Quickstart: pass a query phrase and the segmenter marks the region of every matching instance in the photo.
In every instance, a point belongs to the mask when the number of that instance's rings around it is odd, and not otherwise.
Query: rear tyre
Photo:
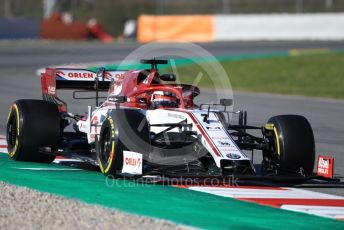
[[[17,161],[25,161],[47,163],[51,163],[55,158],[55,156],[46,153],[42,153],[38,150],[42,147],[47,147],[54,148],[58,146],[60,134],[60,118],[58,108],[54,103],[41,100],[18,100],[12,104],[8,117],[7,128],[7,138],[8,152],[11,158]]]
[[[107,176],[118,177],[121,173],[123,165],[123,152],[127,150],[136,152],[144,155],[149,153],[150,148],[149,133],[149,125],[143,112],[135,109],[120,109],[116,110],[113,110],[106,118],[102,125],[99,137],[99,140],[96,140],[96,149],[99,166],[103,174]]]
[[[276,116],[269,119],[268,124],[273,124],[273,126],[270,125],[271,129],[270,141],[273,146],[273,152],[270,152],[267,157],[269,158],[270,164],[274,164],[277,170],[277,174],[282,175],[309,175],[313,173],[315,158],[315,145],[313,132],[310,124],[305,117],[297,115],[279,115],[281,116]]]

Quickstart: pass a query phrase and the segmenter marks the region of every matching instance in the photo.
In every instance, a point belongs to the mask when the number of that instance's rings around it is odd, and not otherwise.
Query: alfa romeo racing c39
[[[168,176],[201,176],[256,175],[257,171],[247,153],[249,151],[258,150],[262,152],[263,158],[260,173],[266,176],[279,176],[284,175],[303,176],[312,174],[315,157],[315,146],[312,128],[305,117],[297,115],[281,115],[272,117],[262,126],[252,126],[247,124],[247,115],[245,111],[238,111],[238,121],[234,124],[228,118],[231,112],[226,109],[233,104],[231,99],[220,99],[218,103],[195,104],[194,99],[201,93],[197,86],[176,83],[176,76],[172,74],[163,74],[158,71],[158,65],[167,64],[166,60],[141,60],[145,64],[151,65],[149,69],[123,71],[106,69],[101,67],[96,71],[84,69],[60,68],[46,68],[41,78],[43,100],[35,100],[23,99],[15,101],[11,106],[7,125],[7,138],[9,155],[13,160],[51,163],[59,155],[76,158],[99,167],[103,174],[117,177],[153,175]],[[78,99],[83,92],[91,93],[96,101],[96,107],[88,106],[84,114],[76,114],[68,111],[67,104],[57,96],[57,90],[73,90],[73,98]],[[100,102],[102,92],[108,92],[105,100]],[[261,134],[259,135],[250,134],[252,130]]]

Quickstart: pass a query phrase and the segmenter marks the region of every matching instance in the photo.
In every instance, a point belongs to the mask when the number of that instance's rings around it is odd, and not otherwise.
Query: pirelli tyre
[[[107,116],[101,127],[99,138],[96,138],[96,152],[99,165],[101,172],[105,175],[114,177],[123,176],[133,176],[134,174],[123,173],[124,153],[126,151],[134,152],[142,155],[140,168],[142,169],[142,160],[146,157],[150,150],[149,131],[149,125],[144,114],[144,111],[135,109],[117,109],[111,111]]]
[[[55,148],[58,144],[60,135],[60,118],[58,109],[55,103],[40,100],[17,100],[12,105],[8,116],[7,129],[7,143],[9,156],[16,161],[25,161],[47,163],[51,163],[56,157],[47,153],[42,153],[42,148],[45,147]]]
[[[275,116],[269,119],[266,128],[271,130],[271,137],[274,148],[274,152],[270,155],[277,168],[277,174],[282,175],[309,175],[313,173],[315,158],[315,144],[313,132],[310,124],[305,117],[297,115],[282,115],[278,116]]]

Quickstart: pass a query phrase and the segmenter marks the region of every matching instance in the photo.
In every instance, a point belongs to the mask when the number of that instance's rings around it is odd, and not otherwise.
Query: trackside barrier
[[[181,41],[204,42],[210,42],[214,40],[213,36],[214,32],[213,19],[214,19],[212,15],[191,15],[179,16],[175,15],[167,16],[157,16],[143,15],[138,17],[138,29],[137,36],[139,42],[146,42],[166,40],[175,41]]]
[[[165,41],[179,41],[202,42],[224,41],[247,40],[344,40],[344,13],[320,13],[318,14],[262,14],[240,15],[192,15],[178,16],[174,15],[166,16],[161,16],[141,15],[138,19],[138,42]]]

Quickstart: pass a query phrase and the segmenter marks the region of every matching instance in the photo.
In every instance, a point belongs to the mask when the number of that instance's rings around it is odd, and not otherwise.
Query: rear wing
[[[122,80],[124,77],[125,70],[105,70],[105,68],[100,68],[97,72],[90,70],[86,69],[64,68],[46,68],[44,73],[41,74],[42,93],[52,94],[56,94],[56,89],[63,89],[86,90],[97,90],[104,91],[108,90],[111,82],[118,80]]]
[[[123,79],[125,74],[126,70],[107,70],[104,68],[99,68],[97,72],[90,70],[86,69],[64,68],[46,68],[44,73],[41,74],[41,83],[43,98],[45,100],[53,102],[57,104],[60,112],[67,112],[67,106],[65,102],[58,98],[56,93],[57,89],[83,90],[92,91],[106,91],[109,89],[111,82],[115,81],[119,81]]]

